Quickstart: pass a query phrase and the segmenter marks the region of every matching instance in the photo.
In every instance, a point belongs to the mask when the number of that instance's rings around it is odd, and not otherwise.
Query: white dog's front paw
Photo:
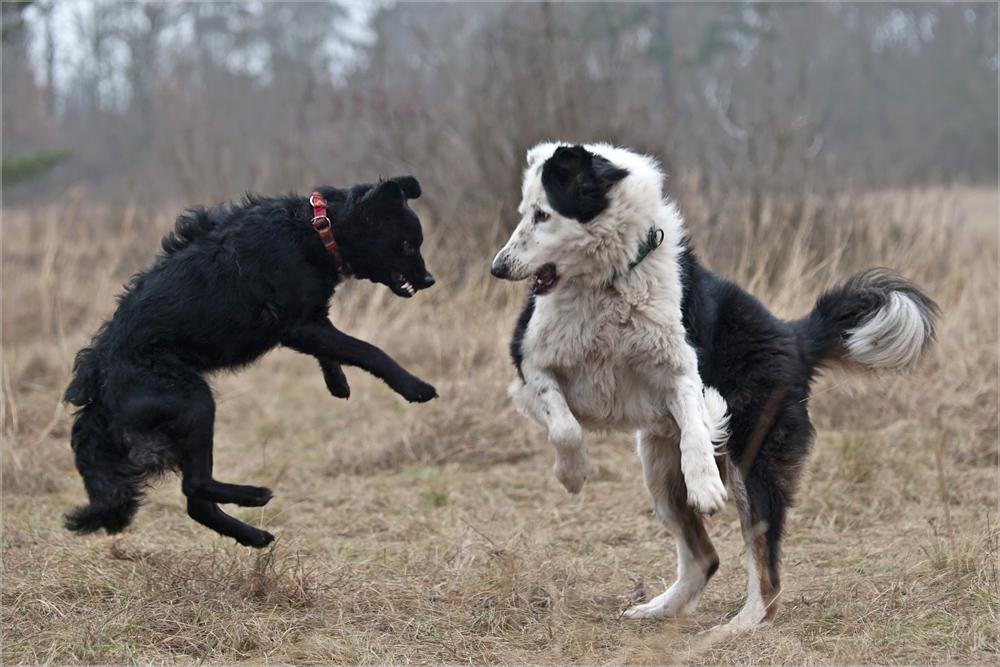
[[[585,449],[561,453],[557,452],[556,459],[553,469],[557,478],[568,492],[575,494],[580,493],[589,475],[589,466],[588,455]]]
[[[682,457],[682,470],[688,493],[688,503],[698,511],[705,515],[715,514],[723,509],[728,496],[717,466],[712,455],[698,457],[697,461],[691,461],[689,457]]]
[[[566,420],[550,426],[549,439],[556,452],[556,461],[553,469],[557,478],[570,493],[580,493],[588,477],[589,469],[589,460],[581,426],[574,420]]]

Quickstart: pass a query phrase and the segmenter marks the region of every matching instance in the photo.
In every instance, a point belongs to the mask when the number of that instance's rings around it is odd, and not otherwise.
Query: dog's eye
[[[550,216],[549,214],[539,209],[536,209],[534,215],[534,223],[537,224],[549,220]]]
[[[409,240],[404,240],[402,246],[403,244],[403,249],[405,254],[411,254],[413,250],[413,245]]]

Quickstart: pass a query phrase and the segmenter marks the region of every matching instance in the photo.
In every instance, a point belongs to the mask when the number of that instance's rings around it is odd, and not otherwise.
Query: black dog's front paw
[[[340,365],[333,363],[323,363],[322,367],[325,383],[330,393],[335,397],[345,399],[349,398],[350,394],[350,389],[345,375]]]
[[[247,526],[249,530],[233,537],[240,545],[256,548],[264,548],[274,541],[274,536],[269,532],[253,528]]]
[[[423,403],[431,400],[437,397],[436,389],[431,385],[416,378],[412,378],[412,380],[404,385],[398,392],[409,402]]]
[[[274,496],[273,492],[269,489],[265,487],[257,487],[247,486],[242,496],[237,502],[238,505],[245,507],[258,507],[266,505]]]

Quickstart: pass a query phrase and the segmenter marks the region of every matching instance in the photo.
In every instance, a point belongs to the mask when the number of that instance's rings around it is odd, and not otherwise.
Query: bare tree
[[[420,202],[444,225],[459,225],[464,234],[448,234],[449,242],[486,235],[513,222],[510,206],[518,199],[519,172],[526,148],[541,140],[611,141],[660,156],[668,170],[670,193],[679,198],[696,191],[716,209],[704,213],[707,228],[728,207],[744,206],[750,235],[758,236],[808,219],[807,194],[851,184],[878,185],[962,179],[995,180],[997,171],[997,7],[973,3],[928,4],[604,3],[400,3],[382,6],[371,21],[372,43],[356,36],[361,27],[336,3],[147,3],[40,4],[38,18],[45,116],[54,120],[58,138],[73,145],[75,174],[109,194],[124,183],[170,197],[218,200],[247,189],[289,189],[408,171],[417,173],[435,195]],[[74,17],[81,58],[68,63],[67,87],[55,89],[58,44],[52,29],[57,14]],[[5,141],[20,141],[7,114],[9,95],[5,95]],[[14,86],[5,52],[4,93]]]

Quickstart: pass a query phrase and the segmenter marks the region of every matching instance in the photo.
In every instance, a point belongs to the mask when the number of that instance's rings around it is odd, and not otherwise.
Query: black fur
[[[513,336],[510,345],[510,351],[518,374],[523,381],[524,378],[522,370],[523,354],[522,350],[523,340],[535,308],[535,300],[534,295],[529,292],[524,306],[516,324]]]
[[[605,158],[587,151],[583,146],[562,146],[556,149],[552,156],[543,164],[541,181],[548,201],[555,211],[564,216],[587,224],[608,207],[607,194],[614,185],[628,175],[629,171],[615,166]]]
[[[320,187],[344,265],[340,269],[311,224],[313,210],[306,197],[263,198],[250,195],[236,205],[194,209],[179,217],[174,230],[162,240],[162,253],[149,269],[134,276],[118,300],[118,309],[75,359],[74,376],[63,399],[78,407],[70,441],[91,504],[67,514],[65,527],[76,532],[121,531],[131,522],[141,501],[145,484],[155,475],[172,469],[180,472],[191,518],[247,546],[264,547],[274,536],[225,515],[216,503],[262,506],[273,496],[266,488],[221,483],[212,478],[212,454],[215,405],[205,374],[247,365],[280,344],[318,359],[329,393],[346,399],[350,390],[340,364],[354,365],[374,374],[409,401],[424,402],[437,396],[433,387],[405,371],[380,349],[336,330],[328,318],[328,303],[337,285],[348,275],[388,285],[398,296],[410,297],[405,282],[417,290],[434,284],[419,251],[422,240],[421,224],[405,200],[421,195],[418,182],[411,176],[345,189]]]
[[[682,316],[688,342],[696,349],[703,384],[716,388],[726,400],[730,416],[727,452],[744,477],[752,526],[763,527],[766,547],[765,556],[772,584],[778,586],[781,542],[787,509],[792,505],[800,473],[815,437],[807,408],[810,386],[821,366],[842,356],[841,342],[846,332],[864,323],[887,302],[889,291],[901,291],[918,302],[932,332],[938,306],[913,284],[884,269],[865,270],[823,294],[808,317],[787,323],[773,316],[761,302],[735,284],[718,277],[700,265],[691,249],[686,248],[680,258],[683,287]]]

